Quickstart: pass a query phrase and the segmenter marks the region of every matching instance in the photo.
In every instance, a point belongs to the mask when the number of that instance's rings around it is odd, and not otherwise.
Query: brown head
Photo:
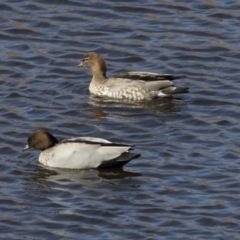
[[[102,77],[106,78],[106,74],[107,68],[105,60],[97,53],[95,52],[90,52],[83,56],[82,62],[77,66],[85,66],[89,68],[92,72],[93,76]]]
[[[30,148],[34,148],[42,151],[54,146],[54,145],[58,143],[58,141],[56,138],[46,131],[42,130],[36,130],[30,134],[28,138],[26,147],[22,150],[24,151]]]

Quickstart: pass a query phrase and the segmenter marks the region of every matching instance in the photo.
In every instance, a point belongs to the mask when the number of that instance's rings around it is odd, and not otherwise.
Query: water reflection
[[[181,111],[182,106],[186,106],[188,102],[180,98],[167,97],[154,99],[150,101],[138,102],[130,101],[116,100],[99,98],[95,96],[91,95],[90,95],[88,103],[90,107],[95,106],[93,107],[104,108],[120,108],[118,109],[127,108],[138,108],[150,110],[151,112],[156,114],[167,113],[173,113]],[[97,109],[93,110],[91,108],[91,110],[93,114],[92,115],[99,119],[99,112],[100,112],[102,112],[100,116],[101,118],[105,117],[109,114],[98,109],[97,111]],[[95,112],[98,112],[96,116]]]
[[[70,181],[86,186],[91,186],[103,181],[107,181],[112,180],[129,178],[143,176],[139,173],[134,172],[123,170],[125,169],[119,168],[94,169],[79,170],[67,169],[60,169],[38,166],[31,171],[30,177],[23,179],[31,184],[33,182],[41,188],[49,188],[49,182],[57,182]]]

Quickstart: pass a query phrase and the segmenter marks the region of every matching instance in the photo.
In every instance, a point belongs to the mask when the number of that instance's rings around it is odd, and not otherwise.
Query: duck
[[[123,167],[127,163],[133,159],[140,157],[140,154],[136,153],[132,153],[129,151],[133,150],[133,146],[129,145],[113,143],[105,139],[92,137],[76,137],[63,140],[59,142],[52,134],[47,131],[41,129],[32,132],[28,137],[26,146],[23,151],[33,148],[41,151],[38,159],[40,163],[46,166],[56,168],[81,169],[98,168],[108,168]]]
[[[109,98],[119,100],[142,101],[148,101],[160,97],[166,97],[171,96],[174,94],[185,93],[189,92],[187,87],[178,87],[174,86],[173,81],[176,77],[169,74],[162,74],[151,72],[136,71],[128,72],[123,72],[108,78],[106,74],[107,70],[106,60],[99,54],[96,52],[89,52],[83,56],[82,60],[77,67],[86,67],[90,69],[92,73],[92,79],[90,83],[89,88],[90,93],[102,98]]]

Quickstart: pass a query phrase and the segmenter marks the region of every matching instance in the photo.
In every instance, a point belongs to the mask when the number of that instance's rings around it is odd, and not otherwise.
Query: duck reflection
[[[187,104],[188,103],[180,98],[167,97],[163,98],[157,98],[150,101],[140,102],[129,101],[119,100],[106,99],[97,97],[93,95],[90,95],[88,104],[89,110],[92,114],[97,120],[101,120],[107,117],[108,113],[107,112],[100,109],[101,108],[114,108],[114,109],[118,108],[141,109],[145,109],[149,110],[153,113],[157,114],[168,113],[173,113],[178,112],[180,111],[182,106],[186,106]]]
[[[94,185],[100,182],[105,182],[110,180],[121,179],[136,177],[142,176],[142,174],[125,170],[121,168],[117,168],[95,169],[78,170],[68,169],[59,169],[40,166],[37,166],[31,174],[31,177],[24,179],[29,182],[34,182],[41,188],[49,188],[49,182],[61,182],[69,180],[73,182],[88,186]]]

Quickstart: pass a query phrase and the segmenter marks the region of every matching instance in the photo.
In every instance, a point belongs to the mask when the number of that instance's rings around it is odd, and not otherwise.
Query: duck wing
[[[129,161],[134,157],[128,152],[132,149],[132,145],[117,144],[109,142],[100,142],[88,141],[80,139],[73,141],[67,139],[55,145],[51,152],[49,156],[48,162],[48,166],[53,167],[68,168],[77,169],[96,168],[100,166],[105,162],[105,166],[115,165],[120,166],[126,164],[124,163]],[[107,163],[108,161],[112,161],[108,164]],[[124,157],[120,157],[123,155]]]
[[[174,76],[169,74],[162,74],[151,72],[143,72],[139,71],[141,72],[123,72],[113,76],[112,78],[122,78],[134,80],[154,81],[169,80],[171,81],[177,78],[177,77]]]
[[[76,138],[72,138],[66,139],[60,142],[59,144],[66,143],[83,143],[93,145],[98,145],[106,147],[125,147],[132,150],[133,145],[125,144],[123,144],[113,143],[105,139],[92,137],[74,137]]]
[[[89,143],[111,143],[111,142],[105,139],[93,137],[76,137],[67,139],[61,141],[61,143],[74,142]]]

